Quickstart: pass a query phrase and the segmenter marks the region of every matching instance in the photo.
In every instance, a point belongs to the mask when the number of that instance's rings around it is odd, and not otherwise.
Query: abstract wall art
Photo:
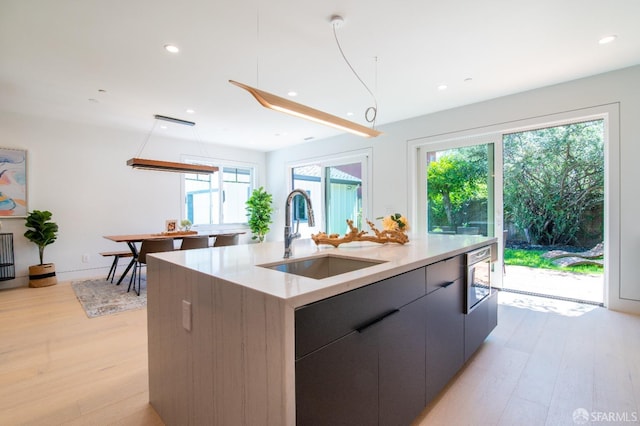
[[[0,148],[0,217],[5,218],[23,218],[27,216],[27,172],[26,163],[27,151],[18,149]]]

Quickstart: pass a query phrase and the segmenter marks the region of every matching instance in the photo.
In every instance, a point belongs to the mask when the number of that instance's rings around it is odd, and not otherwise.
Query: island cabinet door
[[[380,425],[384,426],[409,425],[425,407],[425,334],[426,296],[422,298],[388,314],[350,334],[296,361],[296,417],[298,425]]]
[[[442,286],[426,296],[427,300],[426,341],[426,365],[427,403],[433,400],[462,366],[464,362],[464,321],[463,284],[461,278]]]
[[[466,362],[479,348],[491,332],[497,325],[497,291],[493,290],[491,295],[477,305],[474,310],[465,316],[465,351],[464,358]]]
[[[301,308],[296,311],[296,363],[295,367],[296,421],[298,425],[408,425],[423,410],[425,398],[425,268],[420,268]]]
[[[379,426],[410,425],[426,406],[425,385],[425,345],[426,307],[427,297],[425,296],[401,308],[399,312],[380,323],[379,342]]]
[[[378,368],[377,337],[375,333],[360,333],[355,331],[328,345],[297,360],[295,369],[296,403],[296,425],[378,425]]]

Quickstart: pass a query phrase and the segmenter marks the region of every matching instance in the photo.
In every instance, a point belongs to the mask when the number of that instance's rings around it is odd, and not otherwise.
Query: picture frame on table
[[[27,195],[27,151],[22,149],[4,148],[0,148],[0,218],[26,218],[28,214]]]
[[[168,219],[170,220],[166,220],[165,227],[165,232],[175,232],[178,230],[177,223],[178,222],[177,219]]]

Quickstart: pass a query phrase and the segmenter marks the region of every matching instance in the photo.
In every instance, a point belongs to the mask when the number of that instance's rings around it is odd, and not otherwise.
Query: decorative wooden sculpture
[[[331,245],[337,247],[341,244],[356,241],[367,241],[384,244],[387,243],[393,243],[404,244],[409,242],[409,238],[404,231],[396,230],[387,230],[379,231],[371,221],[367,220],[368,224],[375,235],[368,235],[367,231],[361,231],[353,226],[353,220],[345,220],[351,230],[342,237],[337,234],[327,234],[323,232],[310,236],[316,245],[323,244]]]

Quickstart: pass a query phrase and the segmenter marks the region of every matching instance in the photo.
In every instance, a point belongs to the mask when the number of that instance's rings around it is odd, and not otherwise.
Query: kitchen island
[[[315,423],[326,424],[357,419],[357,424],[389,424],[414,418],[473,353],[468,345],[486,337],[495,324],[495,298],[469,315],[464,315],[463,253],[495,243],[495,238],[462,235],[458,236],[431,236],[413,240],[406,245],[365,243],[350,243],[339,247],[317,246],[310,240],[295,240],[293,257],[285,262],[330,256],[351,262],[367,261],[367,266],[319,279],[276,270],[282,262],[283,243],[265,243],[154,254],[148,258],[149,401],[167,425],[203,424],[220,425],[286,425]]]

